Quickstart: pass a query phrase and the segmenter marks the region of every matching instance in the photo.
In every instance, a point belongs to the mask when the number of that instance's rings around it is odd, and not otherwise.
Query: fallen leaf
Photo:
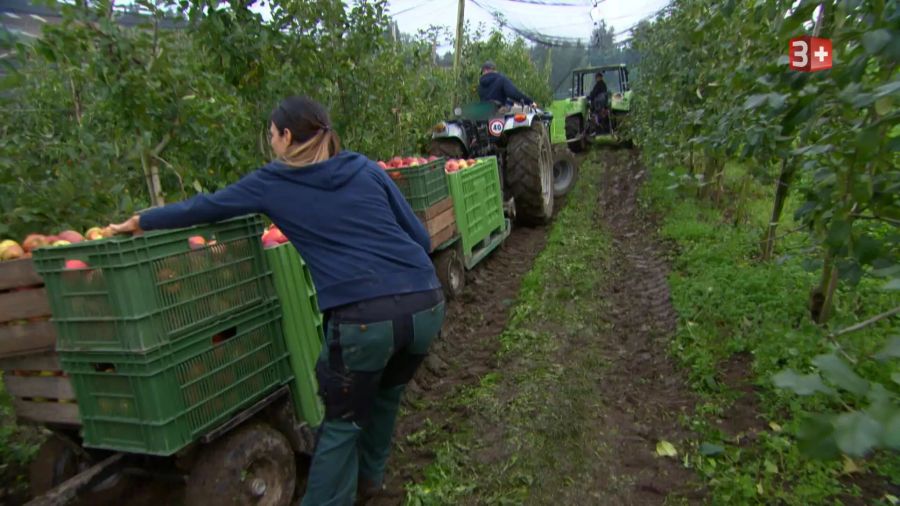
[[[774,422],[770,422],[769,425],[771,429],[775,432],[780,432],[782,431],[782,427],[778,424]]]
[[[658,456],[667,457],[677,457],[677,451],[675,447],[669,441],[661,440],[656,446],[656,451]]]
[[[861,470],[854,460],[844,454],[843,459],[843,472],[846,474],[851,474],[860,472]]]

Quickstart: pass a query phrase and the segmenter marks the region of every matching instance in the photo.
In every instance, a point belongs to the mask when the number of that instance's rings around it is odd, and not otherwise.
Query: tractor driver
[[[591,112],[591,116],[592,120],[589,128],[595,132],[601,132],[607,130],[600,125],[607,126],[608,120],[607,121],[608,113],[607,109],[608,99],[608,90],[602,71],[598,71],[595,76],[596,81],[594,86],[588,97],[588,102]]]
[[[599,109],[599,105],[605,105],[608,94],[608,89],[602,72],[597,72],[595,77],[596,81],[594,86],[588,96],[589,102],[594,109]],[[595,105],[595,101],[599,101],[599,104]]]
[[[507,107],[515,103],[537,107],[533,100],[518,90],[508,77],[496,70],[496,66],[493,61],[488,60],[482,65],[481,70],[482,74],[479,83],[478,92],[481,102],[495,102],[499,103],[501,107]]]

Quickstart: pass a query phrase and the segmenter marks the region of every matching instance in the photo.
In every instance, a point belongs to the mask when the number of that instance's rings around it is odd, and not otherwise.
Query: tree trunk
[[[776,191],[771,218],[763,239],[761,243],[762,245],[761,256],[763,261],[770,260],[774,252],[777,229],[795,172],[793,165],[788,162],[788,157],[783,157],[781,171],[776,186]]]
[[[827,253],[826,256],[820,286],[813,290],[810,301],[810,307],[811,315],[814,321],[819,324],[823,324],[827,322],[831,315],[833,306],[833,300],[838,281],[838,269],[835,263],[835,259],[831,253]]]

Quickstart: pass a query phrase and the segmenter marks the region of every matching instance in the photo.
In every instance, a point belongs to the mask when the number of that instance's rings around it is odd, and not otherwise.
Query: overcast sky
[[[481,5],[504,13],[510,23],[551,36],[570,37],[589,39],[593,26],[592,13],[595,20],[603,19],[618,32],[623,31],[668,4],[670,0],[603,0],[595,8],[591,0],[546,0],[542,1],[581,5],[574,7],[533,5],[507,0],[477,0]],[[446,26],[455,31],[458,0],[390,0],[389,11],[397,22],[401,31],[407,33],[415,33],[432,25]],[[485,23],[489,28],[497,25],[490,14],[469,0],[465,3],[465,19],[472,24]],[[616,39],[625,38],[624,34]]]

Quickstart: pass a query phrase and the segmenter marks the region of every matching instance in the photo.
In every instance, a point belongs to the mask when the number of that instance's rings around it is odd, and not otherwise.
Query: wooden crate
[[[452,199],[448,197],[430,207],[424,211],[416,213],[426,228],[431,238],[431,252],[441,244],[454,237],[457,231],[453,203]]]
[[[21,259],[12,261],[0,262],[0,368],[3,372],[3,382],[7,391],[13,399],[13,406],[19,420],[54,425],[80,425],[79,415],[74,393],[68,378],[61,369],[55,352],[56,331],[49,319],[51,314],[45,288],[30,259]]]

